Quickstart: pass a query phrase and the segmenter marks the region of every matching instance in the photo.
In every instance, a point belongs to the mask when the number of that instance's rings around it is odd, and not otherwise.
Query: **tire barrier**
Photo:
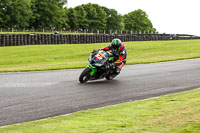
[[[111,39],[117,38],[121,39],[123,42],[130,41],[149,41],[168,40],[181,40],[196,39],[200,39],[200,37],[188,35],[181,35],[183,36],[168,34],[126,34],[110,35],[100,34],[96,35],[78,34],[0,34],[0,46],[12,46],[31,45],[37,45],[44,44],[42,45],[49,44],[78,44],[97,43],[101,43],[110,42],[113,40]]]

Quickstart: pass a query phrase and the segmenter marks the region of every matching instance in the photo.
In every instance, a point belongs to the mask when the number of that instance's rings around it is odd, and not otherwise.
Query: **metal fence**
[[[111,39],[117,38],[121,39],[123,42],[130,41],[148,41],[167,40],[175,40],[194,39],[200,39],[200,37],[184,35],[180,35],[162,34],[128,34],[120,35],[122,34],[112,35],[100,34],[95,35],[81,34],[80,35],[76,34],[0,34],[0,46],[12,46],[31,45],[50,44],[78,44],[97,43],[101,43],[110,42],[113,40]]]

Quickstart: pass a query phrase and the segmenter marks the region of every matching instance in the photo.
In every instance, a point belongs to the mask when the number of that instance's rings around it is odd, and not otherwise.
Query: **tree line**
[[[81,5],[74,8],[66,8],[67,0],[0,0],[0,27],[3,28],[50,28],[72,30],[79,30],[83,31],[88,30],[92,31],[93,30],[117,30],[140,31],[155,31],[156,29],[154,28],[145,11],[139,9],[124,15],[120,15],[115,9],[111,9],[101,6],[97,4],[92,4],[90,3]]]

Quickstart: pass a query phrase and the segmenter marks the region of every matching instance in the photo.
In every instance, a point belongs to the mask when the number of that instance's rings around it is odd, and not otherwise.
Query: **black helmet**
[[[120,48],[122,43],[121,44],[121,40],[116,38],[117,39],[113,39],[111,45],[112,48],[115,49],[119,49]]]

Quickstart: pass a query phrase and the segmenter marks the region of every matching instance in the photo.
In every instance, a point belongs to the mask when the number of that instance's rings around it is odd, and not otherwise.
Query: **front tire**
[[[80,83],[85,83],[90,79],[90,75],[91,69],[87,67],[88,68],[85,68],[83,72],[81,74],[79,78]]]

